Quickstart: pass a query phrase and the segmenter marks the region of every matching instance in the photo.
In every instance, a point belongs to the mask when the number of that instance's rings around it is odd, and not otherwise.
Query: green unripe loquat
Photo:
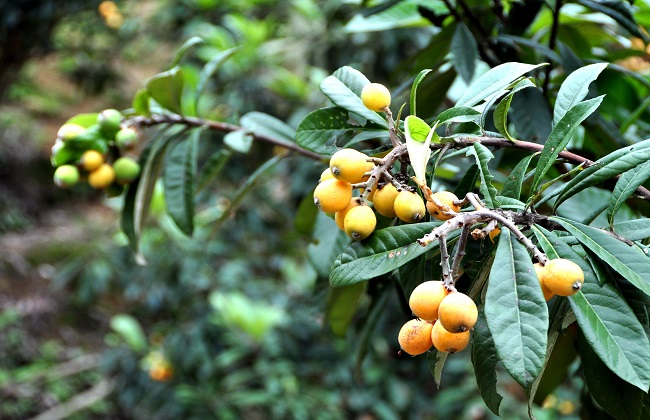
[[[376,226],[376,217],[374,211],[368,205],[361,205],[351,208],[346,214],[344,220],[344,229],[347,235],[354,240],[358,240],[359,241],[364,239],[371,235]]]
[[[424,201],[418,194],[403,189],[396,197],[394,203],[394,210],[397,217],[401,220],[407,223],[413,223],[422,220],[426,212]],[[376,193],[375,198],[376,200]]]
[[[122,150],[128,150],[132,148],[137,143],[138,137],[137,133],[134,129],[126,127],[119,130],[115,135],[115,142],[118,148]]]
[[[61,126],[57,134],[57,138],[64,142],[74,139],[86,130],[86,128],[78,124],[68,123]]]
[[[100,127],[101,132],[105,135],[109,137],[113,137],[120,129],[121,117],[122,117],[121,113],[117,110],[113,109],[106,109],[99,113],[97,119],[97,123]]]
[[[83,169],[89,172],[92,172],[104,163],[104,156],[100,152],[93,150],[88,150],[83,153],[81,157],[79,162]]]
[[[109,186],[115,179],[115,172],[112,166],[108,163],[104,163],[97,168],[88,175],[88,184],[92,187],[96,189],[103,189]]]
[[[380,189],[375,190],[373,199],[372,199],[375,210],[381,215],[385,217],[391,218],[398,217],[395,213],[394,206],[395,199],[399,193],[399,192],[393,184],[389,183],[380,188]]]
[[[333,179],[328,179],[318,184],[314,191],[314,202],[324,213],[333,213],[344,209],[349,203],[352,197],[352,189],[350,183]]]
[[[128,184],[132,182],[139,176],[141,168],[138,162],[133,159],[129,157],[122,157],[113,162],[113,168],[115,172],[115,177],[116,181],[120,184]]]
[[[62,165],[56,169],[53,178],[56,185],[61,188],[68,188],[78,183],[80,176],[79,172],[76,166],[72,165]]]
[[[368,157],[367,155],[354,149],[346,148],[338,151],[330,158],[330,170],[334,177],[340,180],[352,183],[357,183],[364,180],[366,172],[370,171],[373,167],[373,163],[367,161]]]
[[[389,90],[384,85],[377,83],[369,83],[363,87],[361,94],[361,99],[364,105],[369,109],[375,111],[385,111],[383,110],[391,104],[391,95]]]

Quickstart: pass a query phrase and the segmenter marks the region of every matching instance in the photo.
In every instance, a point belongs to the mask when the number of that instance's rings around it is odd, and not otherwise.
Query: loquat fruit
[[[319,182],[325,181],[325,180],[334,178],[334,176],[331,171],[329,167],[322,172],[320,178],[319,177]]]
[[[373,163],[367,161],[368,157],[367,155],[354,149],[346,148],[338,151],[330,158],[330,169],[334,177],[342,181],[353,183],[363,182],[366,172],[370,171],[373,167]]]
[[[107,109],[102,111],[98,115],[97,120],[97,124],[98,124],[102,133],[109,137],[113,137],[120,129],[120,124],[122,115],[119,110],[113,109]]]
[[[444,205],[448,206],[448,209],[446,209],[437,205],[432,201],[427,201],[426,207],[428,212],[435,218],[438,220],[447,220],[452,218],[452,215],[445,214],[442,212],[450,210],[457,213],[460,211],[460,206],[453,203],[459,199],[454,193],[447,191],[440,191],[433,194],[436,199]]]
[[[349,210],[355,207],[360,205],[358,197],[352,197],[347,207],[335,213],[335,221],[337,225],[341,230],[345,231],[344,224],[345,216]]]
[[[344,229],[347,235],[354,240],[362,240],[371,235],[375,228],[377,221],[374,211],[368,205],[362,205],[351,208],[346,214],[344,220]]]
[[[403,351],[413,356],[425,353],[432,347],[432,331],[433,325],[420,319],[412,319],[404,324],[401,328],[398,335],[398,341]]]
[[[452,292],[441,301],[438,311],[438,321],[448,332],[457,333],[468,331],[474,327],[478,318],[478,310],[476,304],[470,297],[463,293],[459,292]]]
[[[369,83],[363,87],[360,97],[364,105],[369,109],[375,111],[382,111],[391,104],[391,95],[389,90],[384,85],[377,83]]]
[[[138,137],[137,133],[134,129],[126,127],[119,130],[115,135],[115,142],[118,147],[122,150],[127,150],[132,148],[136,144]]]
[[[139,176],[141,168],[138,162],[133,159],[129,157],[121,157],[116,160],[113,164],[113,168],[115,172],[115,177],[117,182],[122,185],[131,183]]]
[[[452,354],[464,350],[470,342],[470,332],[469,330],[457,333],[447,331],[438,319],[433,326],[431,334],[431,340],[434,347],[439,351]]]
[[[62,165],[55,170],[53,178],[54,182],[58,187],[63,188],[68,188],[78,183],[80,177],[79,172],[76,166],[72,165]]]
[[[82,155],[79,162],[83,169],[89,172],[91,172],[98,168],[100,165],[104,163],[104,156],[99,152],[95,150],[86,150]]]
[[[500,234],[501,232],[500,228],[499,227],[495,227],[494,229],[490,231],[488,235],[489,235],[490,240],[494,243],[494,238]]]
[[[539,263],[535,263],[533,266],[536,274],[545,299],[547,301],[551,299],[555,294],[550,290],[548,288],[545,284],[544,279],[545,274],[546,276],[547,269]]]
[[[434,321],[438,319],[438,312],[441,301],[450,293],[445,287],[443,282],[431,280],[432,281],[426,281],[418,285],[413,291],[409,299],[409,306],[414,315],[426,321]]]
[[[87,129],[78,124],[70,123],[66,123],[60,127],[57,133],[57,138],[64,142],[71,140],[75,138]]]
[[[416,193],[405,190],[402,190],[396,197],[394,203],[394,210],[397,217],[401,220],[407,223],[412,223],[420,221],[424,216],[426,211],[423,199]]]
[[[397,217],[394,208],[395,197],[400,193],[392,183],[388,183],[381,188],[376,190],[372,201],[375,209],[380,215],[390,218],[394,218]]]
[[[102,189],[108,187],[115,179],[115,172],[112,166],[108,163],[104,163],[88,175],[88,184],[92,187],[96,189]]]
[[[352,196],[352,189],[350,183],[333,179],[328,179],[318,184],[314,191],[314,202],[324,213],[333,213],[344,209],[349,203]]]
[[[571,296],[578,292],[581,288],[584,281],[584,274],[582,270],[577,264],[570,260],[559,258],[551,260],[544,266],[545,270],[542,276],[544,285],[553,293],[559,296]]]

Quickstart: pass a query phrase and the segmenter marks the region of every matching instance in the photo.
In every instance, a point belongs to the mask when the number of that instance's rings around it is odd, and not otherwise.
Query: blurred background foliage
[[[648,137],[649,56],[646,48],[650,9],[648,2],[474,1],[268,1],[166,0],[152,1],[21,0],[0,3],[0,355],[0,418],[27,418],[46,411],[55,418],[493,418],[479,396],[467,351],[448,359],[439,391],[425,359],[399,355],[396,333],[409,314],[394,276],[380,277],[353,294],[358,303],[350,328],[331,331],[325,313],[332,296],[322,268],[332,262],[312,258],[323,228],[312,232],[295,225],[295,214],[325,166],[299,157],[284,158],[260,177],[227,220],[207,241],[184,237],[165,213],[162,189],[156,191],[142,244],[148,265],[138,266],[117,224],[119,203],[83,188],[71,192],[54,188],[48,156],[57,128],[71,115],[108,108],[129,109],[132,97],[147,79],[166,67],[183,41],[195,36],[205,40],[181,61],[187,80],[197,79],[201,68],[217,54],[238,48],[216,73],[199,107],[203,117],[233,123],[250,111],[263,111],[295,127],[305,114],[328,103],[316,86],[326,75],[346,64],[393,89],[396,104],[405,103],[413,76],[426,67],[434,70],[421,86],[418,114],[429,119],[453,104],[468,81],[490,67],[508,61],[551,64],[539,71],[540,89],[525,89],[512,103],[513,134],[535,142],[548,136],[554,92],[570,71],[595,59],[616,63],[599,78],[594,90],[608,95],[599,112],[572,141],[572,148],[591,158]],[[230,159],[215,181],[197,196],[196,227],[209,232],[252,172],[278,149],[256,144],[247,152],[223,148],[223,134],[206,132],[200,156],[225,149]],[[586,392],[578,363],[572,363],[566,379],[534,410],[538,418],[577,418],[580,413],[602,416]],[[527,418],[526,396],[518,386],[499,371],[503,418]],[[594,187],[565,211],[584,215],[601,206],[603,197]],[[521,156],[496,153],[502,179]],[[462,168],[450,166],[438,178],[453,185],[463,174]],[[644,209],[643,203],[632,202],[627,218]]]

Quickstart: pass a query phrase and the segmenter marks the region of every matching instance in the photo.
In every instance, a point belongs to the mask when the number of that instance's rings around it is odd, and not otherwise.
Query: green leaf
[[[117,314],[111,318],[110,323],[111,328],[119,335],[121,336],[131,349],[137,352],[143,352],[147,347],[147,342],[146,337],[142,328],[138,321],[130,315],[124,314]]]
[[[424,253],[438,248],[437,240],[424,247],[414,242],[441,224],[438,222],[430,222],[390,227],[376,231],[364,241],[352,243],[336,260],[329,277],[331,285],[336,287],[355,283],[376,277],[394,270]],[[458,236],[456,231],[453,237]],[[451,234],[448,239],[452,238]]]
[[[522,187],[528,167],[535,154],[531,154],[523,158],[513,169],[508,176],[507,180],[504,183],[501,192],[501,196],[510,197],[516,199],[520,198]]]
[[[461,179],[456,186],[453,192],[458,197],[464,197],[469,192],[473,192],[477,181],[479,177],[479,168],[477,164],[472,164],[467,170]]]
[[[615,215],[627,198],[631,196],[636,190],[640,186],[647,180],[650,178],[650,161],[647,161],[623,173],[619,180],[617,182],[609,201],[609,206],[607,210],[607,216],[610,226],[613,225]]]
[[[477,322],[473,330],[472,353],[472,361],[477,382],[481,396],[486,405],[495,415],[499,416],[499,407],[503,397],[497,392],[497,376],[496,371],[499,360],[494,342],[486,320],[484,308],[481,308]]]
[[[223,138],[223,141],[226,146],[234,151],[244,154],[247,154],[252,146],[253,142],[253,137],[250,133],[245,130],[238,130],[227,133]]]
[[[622,380],[609,369],[600,359],[588,343],[587,340],[583,334],[579,334],[578,345],[587,387],[589,391],[589,395],[609,414],[614,418],[621,419],[642,419],[641,414],[645,392],[637,388]]]
[[[575,344],[577,329],[571,326],[561,334],[556,330],[549,332],[548,346],[547,351],[548,356],[540,376],[534,385],[531,394],[532,400],[529,398],[529,408],[533,401],[539,405],[542,406],[546,397],[552,393],[558,386],[565,382],[571,366],[576,358],[577,353]]]
[[[575,105],[584,99],[587,95],[589,90],[589,86],[607,66],[607,63],[598,63],[585,66],[576,70],[569,75],[562,84],[557,94],[556,101],[554,107],[553,126],[557,125],[567,112]]]
[[[496,198],[497,194],[497,190],[492,184],[493,177],[489,171],[488,162],[495,157],[488,148],[477,142],[474,142],[472,148],[468,148],[467,156],[473,155],[475,157],[479,170],[479,175],[480,179],[479,184],[479,189],[486,205],[490,208],[497,208],[501,205]]]
[[[431,128],[425,121],[413,115],[410,115],[405,118],[404,123],[405,135],[415,141],[422,143],[424,143],[430,132]]]
[[[204,43],[203,39],[197,36],[194,36],[185,41],[185,42],[176,52],[173,58],[169,67],[172,68],[178,65],[180,61],[187,51],[194,46],[200,44]]]
[[[421,15],[418,10],[418,6],[425,3],[411,0],[398,2],[377,13],[369,15],[362,13],[356,15],[346,24],[344,28],[346,32],[351,33],[386,31],[392,29],[425,26],[429,26],[430,22]],[[427,8],[434,8],[441,13],[445,11],[444,6],[436,2],[426,3]]]
[[[501,232],[494,262],[490,273],[485,305],[485,314],[499,358],[510,375],[523,387],[529,391],[535,379],[541,371],[545,358],[547,344],[548,316],[548,309],[532,265],[531,258],[526,249],[506,228]]]
[[[538,225],[532,225],[531,229],[537,239],[538,245],[543,251],[549,259],[555,259],[559,258],[559,257],[554,247],[560,242],[557,236]]]
[[[456,71],[464,80],[469,85],[474,75],[476,65],[476,61],[479,57],[477,43],[472,33],[463,22],[459,22],[456,27],[451,43],[451,51],[453,55],[453,64]]]
[[[299,204],[293,219],[295,228],[297,232],[307,235],[312,235],[319,211],[319,209],[314,204],[313,195],[313,191],[309,194],[305,195]]]
[[[151,113],[149,107],[149,95],[147,89],[142,88],[135,94],[132,102],[132,106],[136,113],[141,116],[150,117]]]
[[[146,84],[147,91],[150,97],[163,107],[175,113],[181,114],[181,104],[184,82],[182,71],[178,66],[168,71],[159,74],[149,79]]]
[[[511,141],[515,141],[507,130],[507,116],[514,94],[523,89],[530,87],[535,87],[535,84],[529,78],[524,78],[514,86],[511,90],[498,104],[493,114],[493,121],[498,132]]]
[[[296,130],[277,118],[261,112],[249,112],[240,118],[240,123],[242,127],[244,127],[252,132],[257,136],[261,136],[271,138],[279,143],[293,144],[296,134]]]
[[[190,137],[175,144],[167,154],[163,175],[163,179],[165,190],[165,200],[167,211],[178,228],[188,236],[192,235],[194,227],[194,193],[195,189],[194,180],[196,174],[198,143],[202,130],[197,128]]]
[[[326,279],[330,274],[334,261],[349,244],[350,240],[345,233],[338,228],[333,220],[321,211],[318,211],[313,231],[314,242],[308,245],[307,250],[309,259],[319,276]],[[314,206],[312,198],[312,206]]]
[[[629,306],[613,285],[606,283],[601,287],[597,283],[585,282],[581,290],[576,294],[570,297],[571,306],[588,343],[601,360],[607,365],[609,369],[625,381],[646,392],[650,385],[650,343],[642,326]]]
[[[560,152],[563,151],[569,142],[574,131],[582,122],[598,108],[604,96],[600,96],[595,98],[578,103],[571,108],[553,128],[549,137],[545,143],[537,164],[532,186],[531,191],[536,192],[544,176],[554,163]]]
[[[83,114],[78,114],[71,118],[66,121],[65,124],[76,124],[81,126],[85,128],[89,128],[97,124],[98,113],[81,113]]]
[[[344,66],[336,71],[331,75],[322,80],[319,86],[322,92],[336,105],[365,118],[381,127],[388,127],[387,121],[376,112],[369,110],[363,103],[360,97],[363,87],[370,82],[362,73],[348,66]]]
[[[224,62],[240,49],[239,48],[231,48],[220,52],[214,55],[203,67],[200,73],[195,95],[195,109],[199,109],[198,103],[200,98],[205,90],[209,81]]]
[[[457,102],[455,106],[473,106],[478,104],[482,101],[508,86],[513,82],[523,75],[545,64],[532,65],[513,62],[499,65],[491,69],[480,77],[473,83],[469,86],[465,92]]]
[[[608,234],[603,230],[584,225],[570,220],[558,217],[553,217],[549,219],[557,222],[580,241],[584,246],[590,250],[613,269],[638,288],[646,293],[650,295],[650,260],[638,247],[630,246]]]
[[[540,143],[547,139],[550,133],[552,124],[552,117],[551,112],[548,108],[547,100],[540,89],[525,89],[513,98],[512,106],[509,112],[510,121],[512,122],[516,130],[518,139]],[[530,110],[535,110],[535,112],[530,112]]]
[[[425,273],[425,266],[426,260],[425,256],[421,256],[408,262],[398,268],[399,277],[399,281],[405,298],[408,299],[415,288],[424,281]]]
[[[647,161],[650,147],[650,138],[633,145],[621,148],[599,159],[591,166],[587,168],[565,184],[554,205],[554,209],[567,199],[581,191],[591,186],[595,185],[627,171]]]
[[[220,173],[232,155],[232,152],[226,149],[222,149],[211,155],[202,166],[196,184],[196,191],[201,191],[207,187]]]
[[[447,358],[449,354],[445,352],[441,352],[434,349],[427,352],[427,363],[430,371],[438,388],[440,387],[441,380],[442,376],[442,371],[446,362]]]
[[[650,218],[643,218],[617,223],[612,226],[612,230],[628,240],[637,241],[643,240],[650,237]]]
[[[472,122],[478,125],[482,113],[478,111],[473,108],[469,107],[457,106],[448,109],[440,113],[436,119],[438,121],[441,123],[464,122]]]
[[[628,2],[612,0],[597,1],[589,0],[576,0],[576,3],[581,4],[593,10],[601,12],[611,17],[623,27],[635,36],[641,38],[646,44],[650,39],[645,29],[644,29],[635,21],[632,8]]]
[[[439,138],[435,131],[435,127],[431,127],[425,122],[416,116],[410,115],[404,121],[406,146],[410,162],[415,175],[422,182],[426,182],[426,168],[431,155],[430,145],[432,141],[439,144]]]
[[[329,288],[327,298],[325,312],[326,321],[333,333],[338,336],[344,336],[358,308],[359,299],[365,291],[366,283],[362,282],[347,286],[338,288]]]
[[[365,127],[360,126],[351,121],[346,110],[336,107],[318,109],[310,113],[300,122],[296,132],[295,138],[298,145],[304,148],[323,155],[332,155],[340,149],[336,145],[336,141],[341,138],[347,133],[352,131],[375,132],[378,136],[386,134],[387,130],[369,124]]]
[[[416,115],[416,108],[417,88],[422,80],[433,70],[429,69],[424,69],[418,73],[418,74],[415,78],[411,88],[410,103],[411,114],[415,116]]]

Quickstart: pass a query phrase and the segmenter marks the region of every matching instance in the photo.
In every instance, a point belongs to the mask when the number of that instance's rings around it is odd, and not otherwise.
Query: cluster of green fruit
[[[118,110],[109,109],[101,112],[86,126],[73,121],[66,123],[59,129],[56,141],[52,149],[51,162],[56,168],[54,175],[54,183],[61,188],[68,188],[77,184],[82,180],[86,180],[91,187],[97,189],[106,189],[110,193],[119,194],[122,190],[123,186],[134,181],[140,175],[140,165],[136,160],[123,154],[134,147],[138,139],[136,131],[128,127],[121,127],[122,115]],[[88,118],[76,119],[80,122],[88,122]]]

